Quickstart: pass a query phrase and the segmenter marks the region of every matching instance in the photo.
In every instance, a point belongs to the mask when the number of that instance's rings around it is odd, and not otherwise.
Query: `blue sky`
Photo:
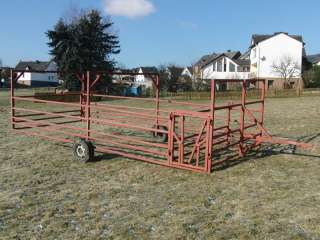
[[[319,29],[320,21],[319,14],[320,0],[241,0],[196,0],[80,0],[76,1],[60,0],[51,1],[37,0],[5,0],[1,3],[0,26],[0,57],[5,65],[12,66],[16,65],[19,60],[47,60],[51,57],[48,54],[46,31],[52,28],[59,18],[72,6],[76,5],[81,8],[97,8],[106,15],[110,15],[115,24],[114,28],[119,34],[122,53],[115,57],[117,61],[128,67],[174,63],[181,65],[189,65],[203,55],[208,53],[229,50],[236,50],[245,51],[248,47],[251,35],[255,33],[271,33],[281,31],[303,35],[306,46],[307,54],[320,53],[320,33]]]

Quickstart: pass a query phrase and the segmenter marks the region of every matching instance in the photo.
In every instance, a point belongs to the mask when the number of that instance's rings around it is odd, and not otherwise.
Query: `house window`
[[[217,72],[222,72],[222,59],[220,59],[219,61],[218,59],[217,66]]]
[[[271,89],[273,87],[274,81],[275,80],[268,80],[268,89]]]
[[[236,67],[234,66],[236,65],[230,62],[229,65],[229,72],[235,72]]]
[[[214,73],[216,70],[216,62],[214,62],[213,65],[213,69],[212,69]]]
[[[224,72],[227,72],[227,59],[224,59]]]

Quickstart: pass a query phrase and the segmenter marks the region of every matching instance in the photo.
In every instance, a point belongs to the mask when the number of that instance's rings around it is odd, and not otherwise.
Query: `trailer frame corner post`
[[[245,153],[244,144],[244,137],[245,119],[246,104],[247,86],[247,82],[248,81],[244,80],[242,82],[242,87],[241,102],[241,106],[240,123],[240,138],[239,149],[239,153],[240,157],[243,157]]]
[[[10,79],[11,77],[10,82],[10,95],[11,111],[11,123],[12,129],[15,129],[15,101],[14,97],[15,95],[14,91],[15,83],[14,85],[14,81],[13,77],[14,79],[13,69],[11,69],[10,72]]]
[[[210,115],[208,121],[208,126],[209,124],[208,130],[209,134],[207,142],[207,149],[208,147],[207,154],[207,170],[206,168],[207,173],[210,173],[212,169],[212,162],[213,156],[212,152],[213,148],[213,137],[215,125],[215,119],[214,121],[215,116],[215,112],[216,96],[216,81],[217,80],[213,79],[211,81],[211,85],[210,104]]]
[[[260,123],[263,127],[264,123],[264,119],[265,109],[265,105],[266,89],[266,81],[268,80],[263,80],[262,83],[261,101],[261,116]]]
[[[156,75],[156,83],[155,81],[156,89],[156,119],[155,126],[156,124],[156,129],[159,129],[159,122],[160,106],[160,99],[159,101],[160,95],[160,84],[159,77],[160,76]]]
[[[85,117],[85,115],[84,117],[85,113],[84,106],[83,106],[85,101],[84,97],[85,87],[85,77],[83,73],[80,79],[79,77],[80,82],[81,80],[81,85],[80,100],[80,108],[81,106],[80,112],[82,119]]]
[[[90,90],[90,71],[87,71],[86,82],[86,129],[87,139],[85,140],[89,141],[90,139],[90,131],[91,119],[90,98],[91,91]]]
[[[167,152],[168,164],[171,165],[173,164],[174,156],[174,136],[173,134],[175,126],[175,117],[173,112],[171,112],[169,113],[168,130],[168,150]]]
[[[184,123],[185,119],[185,116],[180,116],[180,143],[179,143],[180,145],[179,150],[180,148],[179,155],[179,163],[182,164],[184,163],[184,151],[185,135],[185,126],[184,128],[185,121]]]

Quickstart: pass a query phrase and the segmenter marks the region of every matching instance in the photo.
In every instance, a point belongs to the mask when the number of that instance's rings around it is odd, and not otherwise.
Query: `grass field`
[[[299,149],[293,152],[285,147],[265,147],[259,152],[237,165],[205,175],[162,167],[119,157],[111,158],[106,155],[99,161],[87,164],[82,164],[74,160],[70,148],[35,138],[17,135],[12,132],[8,123],[9,115],[9,104],[7,92],[0,92],[0,239],[320,239],[320,106],[320,97],[283,98],[279,99],[273,98],[267,100],[266,109],[266,127],[275,135],[313,143],[314,147],[308,151]]]

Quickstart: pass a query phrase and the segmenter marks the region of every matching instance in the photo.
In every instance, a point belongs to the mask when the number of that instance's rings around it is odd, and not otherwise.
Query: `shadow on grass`
[[[272,145],[263,145],[258,148],[259,149],[249,151],[245,157],[236,157],[220,163],[213,167],[214,172],[215,171],[221,171],[237,165],[250,160],[257,160],[272,156],[280,155],[284,154],[287,155],[291,155],[307,157],[314,158],[318,160],[320,160],[320,155],[309,154],[305,153],[301,153],[297,152],[297,146],[291,145],[270,144]],[[297,141],[300,142],[309,143],[313,141],[316,142],[317,138],[320,138],[320,133],[304,136],[297,138]]]
[[[119,158],[119,155],[111,154],[98,154],[100,155],[95,155],[93,160],[92,160],[88,163],[96,163],[102,161],[113,160],[111,159]]]

